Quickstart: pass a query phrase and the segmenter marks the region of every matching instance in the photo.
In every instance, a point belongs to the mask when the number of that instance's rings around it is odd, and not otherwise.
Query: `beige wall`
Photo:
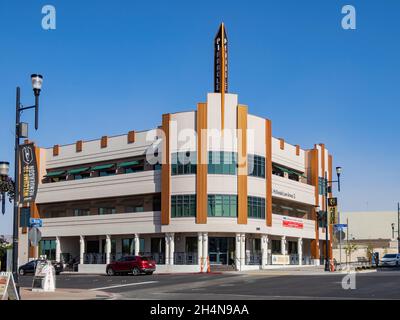
[[[391,224],[395,222],[395,231],[397,231],[397,212],[393,211],[365,211],[361,212],[344,212],[340,213],[340,223],[346,223],[348,217],[349,227],[349,239],[392,239],[392,231]],[[395,233],[395,238],[397,237],[397,233]]]

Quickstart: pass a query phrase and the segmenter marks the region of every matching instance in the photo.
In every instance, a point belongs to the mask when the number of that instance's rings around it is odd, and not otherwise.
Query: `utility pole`
[[[397,235],[398,237],[397,236],[398,246],[398,252],[400,255],[400,204],[398,201],[398,224]]]

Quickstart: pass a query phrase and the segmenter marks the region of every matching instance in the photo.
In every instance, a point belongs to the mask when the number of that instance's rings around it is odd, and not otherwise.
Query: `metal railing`
[[[165,264],[165,254],[161,252],[139,252],[139,255],[142,256],[150,257],[152,259],[157,263],[155,264]]]
[[[174,252],[174,264],[179,265],[194,265],[198,263],[198,256],[197,252]]]
[[[245,255],[245,264],[248,265],[261,265],[262,263],[262,255],[261,251],[247,251]]]
[[[106,254],[104,253],[84,253],[83,257],[84,263],[85,264],[105,264],[106,262]]]

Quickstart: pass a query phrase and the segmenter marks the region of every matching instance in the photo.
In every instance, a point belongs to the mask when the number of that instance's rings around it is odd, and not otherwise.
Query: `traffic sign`
[[[35,227],[32,227],[28,234],[28,238],[30,241],[32,246],[38,246],[41,239],[42,238],[41,233],[39,229]]]
[[[31,229],[33,227],[42,227],[42,219],[36,218],[30,218],[30,225]]]
[[[345,228],[347,228],[348,225],[346,224],[335,224],[334,227],[339,229],[340,227],[340,229]]]

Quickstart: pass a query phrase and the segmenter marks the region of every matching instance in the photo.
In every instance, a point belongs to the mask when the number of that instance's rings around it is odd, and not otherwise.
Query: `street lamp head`
[[[9,171],[9,162],[2,162],[4,161],[0,162],[0,177],[8,177]]]
[[[35,94],[35,96],[38,96],[42,87],[43,80],[43,76],[39,74],[32,74],[31,77],[32,84],[33,90]]]
[[[336,172],[339,177],[342,172],[342,167],[336,167]]]

